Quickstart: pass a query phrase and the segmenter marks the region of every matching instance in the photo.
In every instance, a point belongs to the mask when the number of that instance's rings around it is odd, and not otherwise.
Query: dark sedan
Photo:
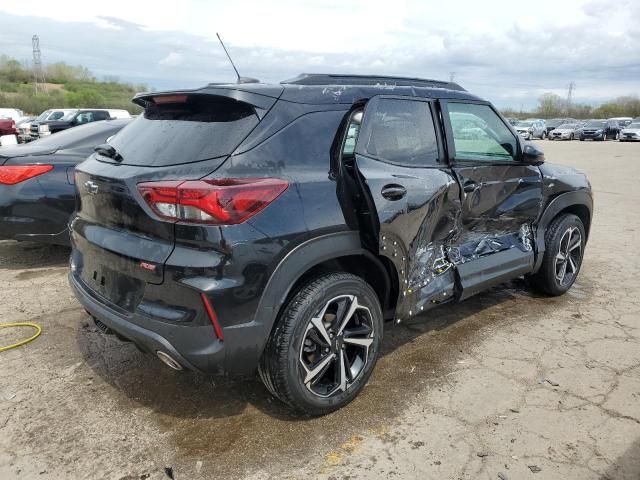
[[[0,239],[26,240],[64,245],[69,245],[67,223],[76,206],[76,190],[74,182],[74,168],[91,154],[95,146],[104,143],[129,123],[132,119],[119,119],[96,122],[70,129],[23,145],[0,147]]]

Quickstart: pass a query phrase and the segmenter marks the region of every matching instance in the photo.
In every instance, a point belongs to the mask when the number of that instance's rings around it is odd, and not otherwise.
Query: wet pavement
[[[385,333],[383,356],[363,393],[345,409],[322,418],[300,418],[270,396],[258,380],[226,381],[170,370],[153,357],[98,331],[74,299],[66,283],[68,249],[0,241],[0,321],[35,321],[43,327],[43,335],[28,346],[0,353],[0,478],[56,478],[163,479],[168,466],[176,479],[221,478],[288,478],[581,479],[640,479],[640,258],[637,254],[640,192],[635,186],[640,175],[640,146],[615,142],[541,142],[549,161],[576,166],[589,174],[596,196],[596,211],[583,269],[574,288],[566,296],[550,299],[536,295],[519,279],[459,304],[441,307]],[[0,345],[10,343],[14,334],[0,331]]]

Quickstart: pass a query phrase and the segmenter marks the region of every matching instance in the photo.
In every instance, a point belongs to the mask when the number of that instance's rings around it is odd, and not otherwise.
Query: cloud
[[[182,54],[175,52],[170,52],[166,57],[159,61],[159,65],[169,67],[176,67],[182,64],[184,59]]]
[[[39,33],[44,62],[62,61],[87,66],[99,77],[109,75],[163,89],[196,87],[212,81],[235,81],[235,75],[214,34],[219,29],[241,74],[273,83],[306,72],[323,72],[400,75],[447,79],[451,73],[467,89],[501,106],[532,107],[540,94],[549,90],[565,96],[568,82],[575,81],[574,101],[598,102],[619,95],[640,94],[640,1],[618,0],[614,9],[608,0],[538,0],[533,11],[529,5],[497,0],[459,2],[456,9],[435,8],[434,3],[415,0],[396,0],[392,10],[384,0],[356,0],[346,3],[335,0],[321,0],[300,8],[297,1],[287,0],[278,5],[251,0],[242,3],[242,15],[233,4],[203,2],[196,4],[187,1],[179,8],[158,16],[142,2],[115,0],[105,9],[103,4],[86,2],[86,7],[68,17],[75,21],[61,21],[62,13],[41,3],[43,17],[3,14],[1,52],[21,60],[31,58],[31,34]],[[143,25],[125,19],[144,19]]]

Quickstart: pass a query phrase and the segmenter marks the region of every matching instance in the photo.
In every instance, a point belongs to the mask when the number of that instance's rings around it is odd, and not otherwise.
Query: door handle
[[[383,187],[381,191],[381,195],[385,198],[393,201],[401,199],[406,195],[406,188],[400,185],[395,184],[391,184]]]
[[[473,181],[468,181],[470,182],[466,182],[463,187],[463,191],[466,193],[470,193],[476,190],[479,184]]]

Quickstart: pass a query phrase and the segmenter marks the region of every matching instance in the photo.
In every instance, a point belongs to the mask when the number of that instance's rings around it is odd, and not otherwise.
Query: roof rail
[[[294,78],[280,82],[281,84],[290,85],[306,85],[310,86],[333,85],[352,85],[373,86],[381,84],[389,85],[443,88],[452,90],[467,91],[456,83],[427,79],[372,75],[329,74],[313,74],[303,73]]]

